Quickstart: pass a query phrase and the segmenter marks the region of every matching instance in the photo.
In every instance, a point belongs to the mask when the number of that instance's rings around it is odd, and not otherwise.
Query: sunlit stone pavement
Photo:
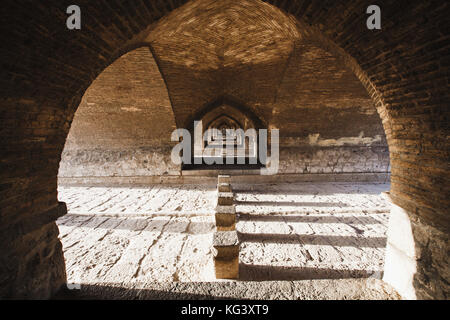
[[[215,186],[183,185],[153,185],[144,187],[84,187],[58,186],[59,200],[67,203],[68,213],[57,221],[63,246],[69,283],[110,283],[120,284],[166,282],[206,282],[215,281],[212,255],[210,251],[214,226],[214,209],[217,199]],[[293,184],[233,185],[239,218],[237,227],[241,244],[240,255],[240,280],[286,280],[364,278],[381,278],[383,269],[389,206],[379,193],[389,190],[389,184],[345,183],[297,183]]]

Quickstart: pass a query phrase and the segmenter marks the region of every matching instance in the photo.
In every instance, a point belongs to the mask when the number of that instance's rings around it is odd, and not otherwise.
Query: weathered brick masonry
[[[124,55],[103,71],[86,92],[76,113],[64,150],[59,172],[60,177],[107,176],[138,176],[171,174],[178,175],[181,167],[173,164],[170,157],[171,149],[171,134],[175,128],[175,120],[164,81],[148,47],[142,47]]]
[[[157,21],[182,5],[186,1],[78,1],[83,13],[82,28],[79,32],[66,29],[66,9],[70,2],[49,0],[44,2],[4,0],[1,13],[2,34],[1,110],[0,226],[1,230],[0,297],[48,297],[65,282],[64,262],[54,220],[65,210],[58,208],[56,188],[59,162],[74,114],[86,90],[100,73],[121,55],[142,45]],[[382,31],[368,31],[365,25],[365,10],[372,2],[362,0],[346,1],[300,1],[271,1],[258,5],[263,10],[270,10],[272,5],[291,15],[301,26],[301,36],[312,38],[356,74],[373,100],[381,118],[389,147],[391,166],[391,195],[395,203],[407,211],[411,218],[417,254],[417,271],[414,284],[418,298],[448,298],[449,290],[448,247],[449,217],[449,110],[449,7],[446,1],[378,1],[383,16]],[[191,72],[197,77],[197,88],[186,87],[186,92],[199,92],[212,73]],[[256,5],[254,1],[239,1],[241,9]],[[193,95],[192,99],[201,104],[208,101],[207,97]],[[177,97],[172,97],[172,108],[177,109]],[[174,85],[166,78],[169,92]],[[231,17],[241,10],[227,11]],[[230,1],[220,1],[225,8]],[[160,63],[163,74],[165,61]],[[259,13],[251,18],[258,21]]]
[[[280,128],[280,173],[376,173],[389,171],[389,154],[383,128],[375,107],[365,88],[352,72],[341,65],[339,60],[323,49],[311,39],[302,39],[294,18],[290,19],[275,8],[256,5],[246,9],[266,18],[257,25],[235,1],[232,6],[239,14],[231,18],[237,23],[229,23],[230,16],[223,11],[221,1],[209,4],[215,10],[206,18],[202,16],[204,6],[196,6],[194,2],[173,13],[160,22],[150,34],[151,42],[148,47],[142,47],[124,55],[103,71],[87,90],[77,111],[64,150],[59,173],[66,183],[74,177],[106,177],[132,177],[166,175],[180,175],[181,167],[173,165],[170,159],[171,143],[170,135],[175,126],[186,127],[186,114],[193,115],[204,107],[199,101],[210,102],[225,96],[244,103],[255,114],[259,115],[266,128]],[[273,19],[282,20],[286,27],[282,29],[270,23]],[[258,46],[271,38],[277,45]],[[235,34],[231,44],[224,40],[229,33]],[[206,74],[212,74],[211,78],[204,79],[198,80]],[[204,45],[214,43],[214,51]],[[223,40],[208,39],[212,35]],[[156,61],[162,66],[160,74]],[[175,27],[184,31],[177,34]],[[258,28],[250,29],[251,23]],[[171,100],[175,104],[172,111]]]

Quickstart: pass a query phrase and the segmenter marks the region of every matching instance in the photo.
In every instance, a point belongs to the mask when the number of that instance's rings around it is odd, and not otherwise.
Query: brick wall
[[[161,67],[161,73],[149,48],[140,48],[121,57],[102,72],[87,90],[77,111],[65,146],[59,172],[61,177],[99,177],[130,177],[168,175],[180,175],[180,168],[172,164],[170,157],[170,134],[177,122],[180,128],[186,125],[186,115],[197,114],[204,107],[201,96],[206,94],[208,100],[217,100],[224,96],[243,102],[247,108],[260,117],[266,127],[280,129],[280,174],[305,173],[368,173],[389,172],[389,153],[381,121],[372,100],[358,78],[335,57],[312,38],[302,36],[295,19],[290,18],[274,7],[253,2],[232,2],[224,12],[222,2],[203,1],[199,3],[193,2],[168,16],[157,24],[149,36],[152,50]],[[262,23],[254,24],[256,12],[261,17],[267,17]],[[199,79],[209,74],[214,76]],[[273,23],[275,18],[281,25]]]
[[[154,23],[186,1],[77,1],[83,12],[83,22],[81,31],[67,31],[65,9],[72,3],[68,1],[23,2],[14,0],[6,0],[2,2],[1,20],[3,26],[7,26],[0,51],[3,72],[0,77],[1,161],[0,180],[1,206],[0,223],[2,243],[11,243],[3,238],[14,239],[15,245],[2,246],[0,259],[1,271],[0,285],[2,297],[24,297],[23,288],[35,287],[32,297],[47,297],[64,283],[64,263],[61,250],[53,250],[48,260],[37,260],[32,268],[32,253],[37,243],[45,245],[58,240],[55,233],[48,234],[48,238],[35,236],[36,242],[27,241],[28,237],[47,234],[49,222],[35,218],[55,220],[50,210],[57,205],[57,175],[60,158],[74,113],[85,91],[102,70],[124,53],[137,47],[145,40]],[[317,39],[354,72],[364,85],[375,103],[382,120],[389,146],[391,165],[391,192],[394,202],[407,211],[412,221],[418,256],[414,286],[419,297],[449,298],[448,256],[449,208],[449,115],[448,101],[449,61],[448,3],[440,0],[422,1],[381,0],[376,3],[382,8],[382,31],[368,31],[365,24],[367,6],[373,3],[363,0],[343,1],[322,1],[301,0],[297,1],[268,1],[290,14],[303,25],[302,32]],[[21,266],[27,266],[36,273],[30,278]],[[33,222],[34,229],[23,229],[23,225]],[[51,281],[44,274],[55,274]]]
[[[59,177],[108,176],[134,176],[179,174],[179,166],[175,166],[171,161],[171,134],[175,127],[175,120],[166,86],[155,61],[148,47],[141,47],[120,57],[100,74],[91,85],[84,95],[75,115],[63,152],[59,170]]]

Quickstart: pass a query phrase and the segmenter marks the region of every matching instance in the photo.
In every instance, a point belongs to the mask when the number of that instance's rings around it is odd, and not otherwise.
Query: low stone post
[[[237,279],[239,276],[239,243],[237,233],[235,228],[236,224],[236,211],[234,203],[234,196],[231,187],[231,177],[226,175],[218,175],[218,198],[215,215],[216,225],[217,230],[214,234],[213,241],[213,248],[214,262],[216,278],[227,279]]]
[[[236,231],[218,231],[214,233],[213,244],[213,248],[214,262],[216,278],[225,279],[237,279],[239,276],[239,243],[237,233]]]

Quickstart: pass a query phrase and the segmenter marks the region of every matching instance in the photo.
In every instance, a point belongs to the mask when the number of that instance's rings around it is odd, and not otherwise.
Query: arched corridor
[[[397,291],[404,298],[448,299],[449,166],[448,85],[448,3],[440,1],[379,1],[383,17],[381,30],[367,30],[367,1],[261,1],[257,0],[127,1],[78,1],[82,14],[81,30],[67,30],[66,1],[33,2],[23,6],[14,1],[5,0],[2,19],[9,32],[5,34],[1,53],[3,68],[1,79],[1,220],[0,296],[7,298],[49,298],[65,286],[76,266],[84,270],[86,277],[112,277],[134,275],[176,280],[209,281],[211,260],[198,255],[208,255],[207,240],[214,228],[215,185],[219,170],[187,170],[171,160],[172,130],[186,128],[209,104],[228,98],[259,118],[261,129],[279,130],[279,143],[270,138],[267,143],[280,149],[277,175],[260,175],[258,170],[239,169],[231,173],[238,220],[242,280],[262,281],[279,280],[345,279],[374,277]],[[310,297],[307,288],[299,285],[304,297]],[[236,123],[245,126],[244,115]],[[149,263],[144,271],[139,265]],[[389,191],[384,198],[379,193]]]

